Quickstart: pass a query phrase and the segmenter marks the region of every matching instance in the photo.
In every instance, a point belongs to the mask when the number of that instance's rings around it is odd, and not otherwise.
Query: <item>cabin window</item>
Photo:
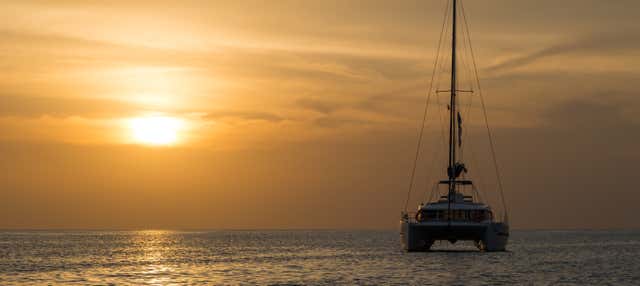
[[[482,220],[482,216],[481,211],[477,210],[474,210],[470,211],[470,220],[478,222]]]
[[[454,214],[455,216],[454,215],[455,220],[463,220],[464,218],[464,211],[460,210],[456,210]]]

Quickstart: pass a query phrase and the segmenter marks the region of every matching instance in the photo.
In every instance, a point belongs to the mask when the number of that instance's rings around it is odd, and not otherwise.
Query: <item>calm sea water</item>
[[[226,231],[204,232],[142,231],[130,232],[50,232],[39,231],[35,232],[0,232],[0,285],[33,284],[98,285],[270,284],[285,285],[333,285],[337,284],[360,285],[493,285],[506,284],[551,285],[640,285],[640,231],[513,231],[508,253],[476,253],[470,244],[455,245],[454,249],[444,244],[434,246],[447,251],[424,253],[405,253],[400,249],[398,232],[394,231]]]

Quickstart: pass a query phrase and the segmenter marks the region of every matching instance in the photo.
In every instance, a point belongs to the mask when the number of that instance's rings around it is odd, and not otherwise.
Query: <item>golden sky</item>
[[[0,12],[0,228],[394,228],[404,202],[420,118],[432,70],[446,1],[2,1]],[[466,0],[465,5],[495,139],[513,225],[517,228],[579,228],[640,227],[634,213],[640,199],[634,179],[640,136],[640,104],[636,84],[640,79],[640,25],[637,20],[638,1],[545,1]],[[427,128],[427,136],[437,150],[438,132],[437,123]],[[419,180],[438,177],[426,168],[419,168]],[[475,175],[492,177],[480,162]],[[424,161],[437,161],[431,150],[426,151]]]

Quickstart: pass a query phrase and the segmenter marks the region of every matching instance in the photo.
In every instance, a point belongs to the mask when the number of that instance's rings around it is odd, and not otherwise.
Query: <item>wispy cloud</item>
[[[513,58],[486,68],[490,72],[500,72],[507,71],[523,67],[543,59],[560,55],[573,55],[578,54],[583,55],[587,54],[594,55],[610,55],[617,52],[636,52],[640,46],[640,30],[636,31],[628,31],[628,33],[621,32],[592,34],[579,37],[574,40],[567,40],[563,42],[543,48],[533,52]]]
[[[254,111],[224,110],[220,110],[216,111],[208,111],[202,118],[210,120],[223,120],[227,119],[234,120],[255,120],[271,122],[279,122],[285,120],[285,118],[275,113],[267,112]]]
[[[120,117],[130,115],[140,111],[140,107],[129,103],[110,99],[86,98],[51,97],[24,95],[0,95],[0,117],[12,116],[13,117],[38,117],[42,116],[61,117]]]

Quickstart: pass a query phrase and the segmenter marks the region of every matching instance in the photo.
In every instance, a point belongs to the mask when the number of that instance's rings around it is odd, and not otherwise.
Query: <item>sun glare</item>
[[[172,145],[178,142],[179,138],[178,137],[180,129],[183,127],[183,121],[177,118],[162,116],[151,116],[147,117],[142,117],[131,119],[129,123],[133,138],[137,142],[142,144],[162,146],[163,145]]]

